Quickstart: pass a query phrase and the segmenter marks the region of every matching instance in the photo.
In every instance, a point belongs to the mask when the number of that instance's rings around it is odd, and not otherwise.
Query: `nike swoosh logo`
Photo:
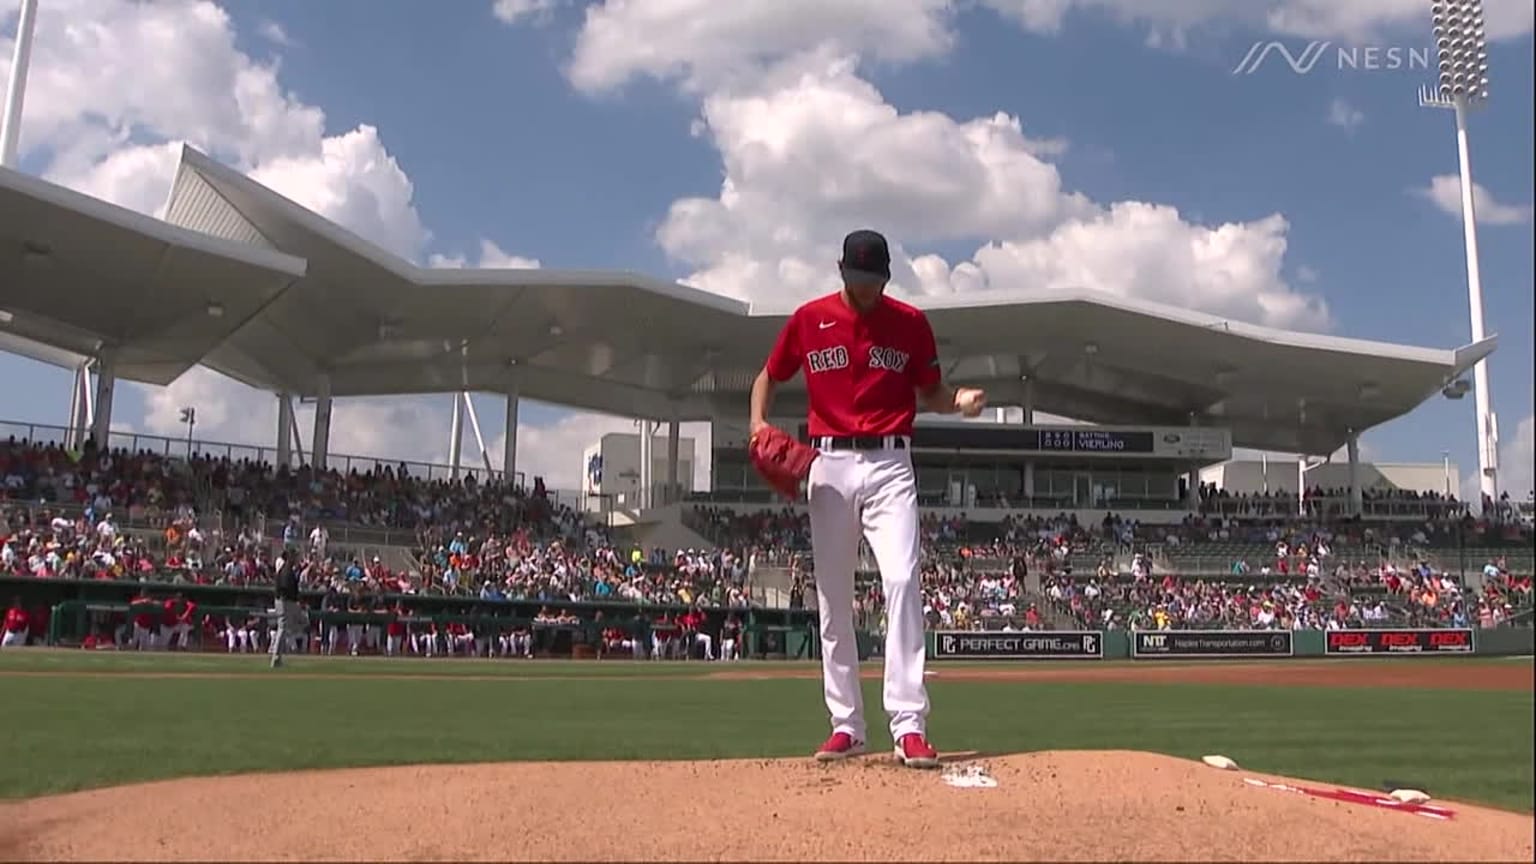
[[[829,321],[827,322],[823,322],[819,324],[819,329],[827,329],[835,326],[836,322]]]

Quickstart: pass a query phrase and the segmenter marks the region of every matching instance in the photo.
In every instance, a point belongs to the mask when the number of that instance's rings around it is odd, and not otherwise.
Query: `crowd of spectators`
[[[170,459],[147,453],[72,451],[12,440],[0,446],[0,573],[41,578],[160,580],[176,583],[258,586],[270,583],[275,553],[284,545],[300,549],[304,587],[343,594],[370,608],[387,595],[438,594],[559,604],[593,600],[739,608],[749,604],[748,575],[754,563],[786,565],[795,575],[790,602],[803,605],[814,580],[808,519],[802,508],[739,512],[714,505],[689,508],[688,522],[716,548],[671,551],[622,547],[604,529],[551,499],[537,480],[530,491],[493,482],[428,480],[412,477],[403,466],[361,473],[279,468],[230,459]],[[1431,504],[1435,515],[1410,521],[1336,520],[1319,510],[1299,517],[1289,496],[1236,496],[1205,490],[1201,508],[1175,524],[1150,524],[1112,513],[1089,525],[1072,516],[1013,515],[992,523],[927,513],[922,516],[924,612],[935,627],[1044,626],[1168,627],[1217,626],[1324,628],[1387,620],[1423,623],[1500,622],[1531,608],[1530,573],[1512,573],[1503,558],[1490,559],[1476,594],[1445,574],[1446,549],[1505,544],[1530,550],[1531,533],[1514,508],[1488,507],[1488,518],[1474,518],[1450,498],[1412,493],[1370,493],[1371,501]],[[327,524],[386,528],[415,542],[407,563],[331,543]],[[1223,577],[1183,571],[1180,554],[1234,544],[1249,550],[1233,556]],[[859,614],[873,626],[883,613],[878,579],[860,583]],[[1340,490],[1317,489],[1308,496],[1326,502]]]
[[[1240,518],[1195,512],[1175,524],[1147,524],[1112,513],[1090,526],[1067,514],[1051,517],[1012,515],[999,522],[973,523],[960,516],[923,515],[923,609],[931,625],[947,629],[1068,627],[1123,628],[1219,627],[1313,629],[1384,625],[1425,626],[1502,623],[1532,608],[1529,573],[1512,575],[1505,557],[1493,556],[1482,569],[1482,589],[1464,594],[1460,580],[1449,575],[1442,562],[1458,543],[1481,555],[1488,546],[1530,550],[1532,533],[1518,522],[1473,518],[1453,507],[1440,518],[1408,521],[1333,520],[1319,517]],[[814,573],[805,515],[790,508],[744,514],[716,506],[699,511],[712,536],[728,541],[788,540],[788,545],[766,547],[763,555],[796,571],[796,585],[813,583]],[[860,582],[855,610],[865,624],[876,625],[884,611],[878,578]],[[1239,550],[1214,574],[1189,573],[1182,567],[1208,549]],[[1039,579],[1039,594],[1026,591],[1031,571]],[[866,550],[864,569],[874,569]],[[1401,500],[1422,500],[1407,493]]]
[[[72,451],[12,439],[0,445],[0,573],[45,578],[165,580],[180,583],[241,586],[270,584],[276,552],[284,545],[300,551],[304,588],[321,591],[329,586],[380,594],[443,594],[470,597],[564,602],[609,600],[683,605],[746,606],[747,600],[745,556],[727,549],[679,551],[624,549],[612,542],[603,528],[551,500],[538,480],[530,491],[495,483],[432,481],[411,477],[403,466],[362,473],[316,472],[224,459],[171,459],[147,453]],[[415,555],[391,568],[378,556],[331,543],[328,523],[392,528],[415,541]]]
[[[664,550],[653,549],[648,557],[641,549],[624,550],[607,542],[594,530],[583,541],[556,539],[541,543],[522,530],[509,535],[493,533],[480,537],[460,531],[444,542],[440,537],[420,553],[424,578],[440,583],[451,593],[474,594],[485,600],[604,601],[672,605],[703,604],[712,607],[743,607],[748,604],[746,559],[731,550],[680,550],[669,556]]]
[[[1245,561],[1234,562],[1229,578],[1193,578],[1168,571],[1158,574],[1145,554],[1134,555],[1128,573],[1118,573],[1103,565],[1087,580],[1058,572],[1048,573],[1043,589],[1047,598],[1079,625],[1116,629],[1338,629],[1379,626],[1497,626],[1532,608],[1531,575],[1511,573],[1505,557],[1492,558],[1481,568],[1481,591],[1466,590],[1460,578],[1437,568],[1422,557],[1402,566],[1390,559],[1337,561],[1325,538],[1315,533],[1310,541],[1276,540],[1273,559],[1263,563],[1256,574]]]

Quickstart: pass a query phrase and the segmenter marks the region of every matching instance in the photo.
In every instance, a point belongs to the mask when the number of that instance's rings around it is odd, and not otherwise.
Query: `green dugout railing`
[[[51,609],[46,637],[51,646],[78,643],[89,631],[91,613],[134,614],[133,599],[147,595],[157,613],[165,600],[178,595],[197,604],[197,615],[246,617],[266,614],[275,601],[271,587],[204,585],[185,583],[40,579],[0,577],[0,598],[19,597],[24,607]],[[663,613],[675,616],[689,610],[681,605],[526,598],[502,600],[426,595],[382,595],[382,601],[391,611],[365,614],[320,611],[322,592],[307,592],[302,596],[312,622],[382,625],[400,616],[411,622],[459,623],[472,628],[529,626],[541,608],[572,613],[583,622],[573,629],[584,643],[595,643],[600,628],[619,627],[635,638],[650,640],[652,622]],[[729,613],[741,616],[747,656],[817,657],[814,616],[805,610],[705,608],[709,632],[716,633]],[[409,614],[397,616],[392,609],[401,603]]]

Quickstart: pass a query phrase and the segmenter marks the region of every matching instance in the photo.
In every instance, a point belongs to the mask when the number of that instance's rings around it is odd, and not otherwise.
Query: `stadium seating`
[[[307,585],[361,586],[373,592],[558,602],[610,601],[739,607],[751,602],[753,571],[782,570],[786,603],[804,604],[814,585],[809,526],[804,511],[770,504],[750,510],[696,502],[684,508],[684,522],[716,545],[708,551],[622,548],[605,530],[543,492],[486,483],[417,480],[402,468],[343,474],[216,459],[177,460],[146,453],[71,451],[13,440],[0,444],[0,571],[14,577],[154,580],[239,586],[268,584],[274,555],[285,541],[303,549]],[[1457,502],[1435,496],[1372,494],[1372,506],[1417,514],[1410,519],[1340,520],[1332,514],[1338,490],[1311,490],[1316,505],[1298,517],[1294,498],[1205,495],[1201,509],[1177,525],[1148,525],[1116,513],[1088,526],[1069,516],[1014,515],[994,523],[926,514],[922,519],[924,609],[933,627],[1328,626],[1369,621],[1436,623],[1530,621],[1533,557],[1528,507],[1489,506],[1490,519],[1472,519]],[[879,581],[866,549],[857,589],[861,621],[878,631],[883,610]]]

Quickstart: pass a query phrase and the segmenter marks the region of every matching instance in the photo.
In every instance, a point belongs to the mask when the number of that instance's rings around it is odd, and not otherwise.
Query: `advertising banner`
[[[1291,657],[1294,650],[1292,632],[1283,630],[1267,631],[1225,631],[1172,630],[1168,631],[1136,631],[1132,639],[1132,657],[1138,659],[1179,658]]]
[[[1103,659],[1103,633],[1096,631],[1043,631],[1021,632],[986,631],[937,631],[935,635],[935,660],[1040,660],[1063,659]]]
[[[1400,629],[1340,630],[1326,632],[1325,654],[1332,656],[1351,656],[1397,654],[1421,654],[1474,653],[1474,631],[1470,629],[1442,629],[1438,628],[1416,629]]]

